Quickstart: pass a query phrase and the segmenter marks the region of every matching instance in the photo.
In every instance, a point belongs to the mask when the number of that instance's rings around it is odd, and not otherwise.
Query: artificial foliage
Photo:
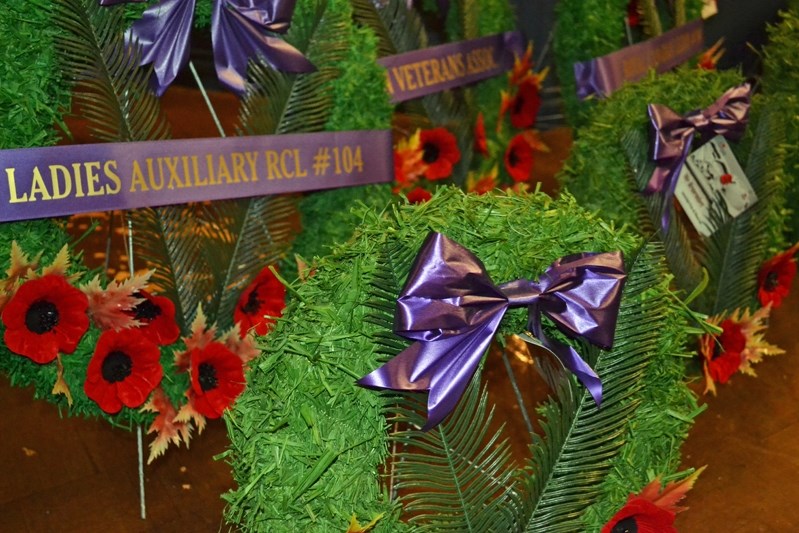
[[[248,376],[248,388],[226,418],[232,447],[223,455],[231,465],[238,488],[225,495],[227,520],[245,530],[343,531],[352,515],[365,522],[380,516],[373,531],[485,531],[577,531],[603,523],[655,472],[671,477],[679,461],[679,445],[698,410],[681,377],[685,320],[668,287],[669,280],[659,247],[617,229],[578,207],[568,194],[555,201],[544,194],[490,194],[476,197],[445,187],[424,204],[397,205],[388,209],[359,209],[355,215],[362,222],[352,239],[315,263],[312,273],[289,287],[294,297],[272,333],[262,339],[263,354]],[[509,415],[492,411],[476,377],[450,418],[425,434],[416,429],[424,418],[424,395],[379,393],[357,387],[354,382],[408,345],[392,333],[394,303],[421,242],[431,230],[442,232],[480,257],[495,282],[539,275],[557,257],[581,251],[624,250],[629,276],[624,293],[614,347],[609,352],[574,344],[602,376],[606,394],[600,409],[581,385],[545,358],[536,362],[552,387],[552,398],[540,406],[538,424],[545,434],[535,436],[530,459],[510,458],[504,433],[486,430],[489,418]],[[509,311],[500,328],[500,334],[518,333],[525,328],[526,315],[521,309]],[[566,339],[547,323],[546,333]],[[630,469],[635,476],[612,475]],[[396,489],[400,491],[399,501],[391,501]]]
[[[625,24],[628,13],[629,0],[562,0],[556,4],[556,22],[553,46],[557,75],[560,82],[568,122],[576,126],[583,125],[592,118],[594,99],[583,101],[578,100],[573,67],[574,63],[585,61],[608,54],[630,44]],[[638,37],[645,38],[672,28],[677,19],[665,6],[666,2],[651,0],[639,0],[637,4],[645,29]],[[682,0],[674,3],[685,13],[686,22],[700,17],[703,1],[699,0]]]
[[[0,88],[0,122],[4,125],[0,130],[0,149],[18,148],[51,145],[59,139],[55,125],[61,123],[63,113],[68,110],[70,103],[67,85],[58,66],[54,46],[60,32],[55,22],[49,1],[10,0],[4,3],[0,17],[0,79],[4,80]]]
[[[175,306],[180,329],[187,339],[195,335],[197,321],[212,330],[230,330],[241,293],[265,266],[279,262],[296,230],[294,198],[281,196],[136,210],[126,213],[134,240],[132,261],[135,269],[153,268],[149,290],[168,296]],[[391,109],[384,91],[384,77],[374,61],[374,38],[368,30],[354,27],[348,2],[305,1],[298,6],[295,26],[288,37],[322,64],[318,72],[307,76],[288,76],[254,65],[242,128],[247,133],[274,133],[387,127]],[[52,5],[53,31],[43,32],[43,43],[60,62],[57,70],[75,88],[75,97],[96,141],[115,142],[168,139],[170,127],[149,87],[151,68],[136,68],[138,50],[127,48],[122,35],[137,14],[124,6],[102,7],[94,0],[60,0]],[[86,370],[100,332],[92,326],[71,355],[63,357],[63,377],[74,398],[69,407],[64,396],[50,394],[57,377],[56,365],[37,365],[17,355],[3,357],[3,367],[14,385],[35,385],[37,397],[46,397],[60,405],[67,415],[100,416],[126,427],[154,421],[152,413],[125,408],[115,416],[108,416],[81,392]],[[15,238],[26,253],[43,248],[45,259],[69,240],[58,219],[3,225],[0,234],[7,240],[3,257],[6,261],[11,240]],[[162,366],[166,371],[159,397],[147,405],[158,422],[166,416],[168,404],[180,406],[190,385],[186,368],[174,355],[182,350],[181,344],[162,348]],[[274,128],[258,127],[247,113],[263,101],[265,92],[274,98],[271,109],[279,118]],[[361,89],[371,92],[362,98],[361,113],[350,113],[352,98]],[[38,5],[33,5],[29,19],[45,18]],[[17,145],[45,144],[38,136]],[[85,272],[78,257],[72,263],[77,273]],[[90,273],[86,272],[76,284],[86,283]],[[179,433],[188,442],[186,426]],[[39,238],[45,246],[31,246]]]
[[[650,103],[665,104],[680,114],[707,107],[729,88],[743,82],[735,72],[704,71],[693,68],[683,68],[676,71],[625,87],[597,106],[591,122],[579,130],[574,147],[558,178],[562,185],[577,197],[583,205],[620,225],[625,224],[635,228],[643,235],[650,236],[660,230],[660,201],[657,195],[644,197],[641,193],[654,168],[649,139],[650,124],[645,107]],[[784,248],[785,201],[784,192],[790,180],[784,171],[785,146],[785,125],[780,106],[774,99],[755,95],[745,136],[739,143],[730,144],[757,194],[759,200],[743,214],[727,222],[709,239],[694,236],[688,220],[674,214],[667,234],[663,235],[667,257],[678,287],[688,293],[702,285],[707,275],[709,286],[695,302],[695,307],[704,313],[715,314],[756,304],[757,273],[761,263],[770,255]]]
[[[762,88],[764,93],[775,96],[774,100],[784,107],[782,112],[786,118],[787,133],[786,138],[787,143],[785,167],[787,172],[794,177],[799,173],[799,98],[796,94],[799,90],[799,64],[797,64],[797,40],[799,36],[799,2],[789,2],[788,8],[780,13],[780,21],[768,27],[768,43],[762,50],[763,65]],[[787,203],[791,210],[788,214],[789,218],[787,226],[788,238],[791,242],[799,241],[799,211],[795,207],[799,198],[798,180],[794,180],[793,185],[786,191]]]

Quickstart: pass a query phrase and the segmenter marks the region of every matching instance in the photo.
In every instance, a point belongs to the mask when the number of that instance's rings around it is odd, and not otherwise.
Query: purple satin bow
[[[376,370],[359,380],[359,385],[375,388],[412,391],[428,391],[428,418],[423,431],[436,426],[454,409],[491,342],[507,309],[511,306],[528,306],[528,328],[587,388],[598,405],[601,401],[602,387],[599,377],[572,347],[544,336],[540,315],[546,315],[566,334],[573,337],[580,336],[600,347],[608,348],[612,345],[623,283],[626,277],[621,253],[588,253],[563,258],[553,263],[537,282],[522,279],[498,286],[493,283],[480,260],[464,247],[439,233],[430,233],[422,247],[397,302],[394,331],[399,335],[417,341]]]
[[[746,82],[727,91],[707,109],[694,111],[684,116],[679,115],[667,107],[659,104],[649,104],[648,111],[654,134],[653,158],[657,165],[644,191],[645,195],[660,192],[663,196],[663,211],[661,215],[661,225],[664,233],[668,230],[670,214],[669,209],[681,170],[691,150],[695,134],[698,132],[708,139],[714,135],[722,135],[729,140],[736,141],[743,136],[748,120],[752,86]]]
[[[311,72],[315,70],[315,66],[296,49],[281,39],[264,33],[285,33],[289,27],[296,0],[214,0],[211,27],[215,67],[219,79],[224,85],[241,94],[245,91],[247,66],[249,60],[259,56],[275,69],[288,72]],[[188,61],[190,36],[196,0],[162,0],[145,11],[140,19],[134,23],[126,34],[127,42],[138,42],[142,48],[141,65],[154,64],[154,82],[156,95],[161,96]],[[100,0],[100,5],[109,5],[129,0]]]

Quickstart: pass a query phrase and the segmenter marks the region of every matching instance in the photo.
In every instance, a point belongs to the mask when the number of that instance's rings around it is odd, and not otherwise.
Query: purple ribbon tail
[[[189,57],[189,47],[195,4],[195,0],[163,0],[144,11],[141,18],[133,24],[126,34],[126,41],[131,44],[138,43],[142,50],[140,65],[153,64],[154,70],[153,88],[157,95],[161,96],[176,78],[180,70],[187,64]]]
[[[271,67],[284,72],[301,73],[314,72],[316,68],[301,52],[280,38],[264,35],[264,30],[286,30],[287,24],[283,21],[276,23],[275,27],[262,24],[253,16],[253,9],[242,14],[241,9],[228,0],[222,0],[214,4],[211,27],[215,67],[220,83],[241,94],[245,91],[248,61],[260,56]]]
[[[598,406],[600,406],[602,401],[603,389],[600,377],[582,358],[572,347],[550,338],[545,335],[540,326],[531,329],[534,334],[548,350],[559,359],[566,369],[573,373],[589,392]]]
[[[427,420],[422,430],[427,431],[440,423],[455,409],[491,342],[504,313],[496,313],[494,317],[465,333],[428,342],[417,341],[376,370],[357,381],[358,385],[373,388],[412,391],[429,391],[427,402]]]

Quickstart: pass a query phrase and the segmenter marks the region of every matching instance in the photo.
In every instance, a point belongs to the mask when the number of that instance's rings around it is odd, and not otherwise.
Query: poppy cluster
[[[30,261],[15,244],[12,248],[12,266],[7,279],[0,281],[0,302],[4,341],[10,351],[40,364],[47,364],[59,357],[57,389],[71,399],[60,358],[64,354],[73,354],[92,325],[100,331],[91,358],[87,357],[83,392],[107,414],[118,414],[124,406],[132,409],[143,407],[158,414],[152,430],[165,432],[162,440],[178,442],[189,437],[191,431],[160,386],[165,373],[162,364],[162,347],[176,343],[180,337],[180,329],[175,318],[175,305],[169,298],[152,294],[144,289],[150,273],[103,287],[97,277],[77,288],[67,274],[69,259],[65,248],[52,265],[43,269],[43,275],[35,274],[40,265]],[[188,350],[175,353],[175,370],[188,372],[190,385],[185,395],[189,402],[181,410],[196,418],[219,418],[245,388],[245,364],[259,353],[250,334],[261,335],[268,333],[275,319],[281,316],[285,301],[285,288],[273,270],[267,267],[262,270],[240,295],[233,317],[236,326],[218,341],[213,340],[215,327],[206,327],[203,319],[189,337],[183,338]]]
[[[467,189],[471,192],[482,194],[496,188],[520,187],[530,181],[535,161],[536,152],[546,151],[546,146],[542,144],[534,128],[541,106],[540,88],[547,72],[537,73],[533,72],[532,47],[529,45],[523,56],[516,58],[513,68],[509,73],[507,90],[502,91],[495,127],[491,139],[487,137],[484,114],[478,113],[474,128],[474,152],[481,157],[475,159],[478,164],[477,170],[471,173],[467,181]],[[508,121],[511,129],[505,128]],[[505,172],[499,172],[500,166]]]

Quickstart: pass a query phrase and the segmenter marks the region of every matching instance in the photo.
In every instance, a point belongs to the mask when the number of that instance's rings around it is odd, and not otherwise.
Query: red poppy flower
[[[474,130],[474,149],[476,152],[486,156],[490,156],[488,149],[483,115],[482,112],[478,113],[478,114]]]
[[[528,180],[533,169],[534,159],[533,150],[523,133],[513,137],[506,150],[504,160],[506,170],[515,182],[523,182]]]
[[[207,418],[219,418],[232,404],[245,387],[245,380],[242,360],[224,345],[218,342],[211,342],[201,349],[195,348],[190,352],[191,378],[190,397],[195,410]]]
[[[40,364],[47,363],[55,359],[59,352],[72,353],[89,326],[88,310],[88,298],[84,293],[69,284],[62,275],[50,274],[39,278],[26,281],[17,291],[3,309],[2,320],[6,328],[4,335],[5,344],[13,352],[27,357]]]
[[[102,333],[97,342],[94,354],[88,365],[84,390],[87,396],[98,404],[103,411],[112,414],[119,412],[123,405],[133,409],[143,405],[150,394],[159,384],[163,376],[163,372],[160,362],[160,349],[152,340],[136,329],[124,329],[117,331],[109,330]]]
[[[133,296],[144,299],[132,310],[127,313],[141,324],[138,331],[147,336],[160,345],[168,345],[174,343],[181,333],[175,320],[175,307],[173,302],[167,297],[150,295],[147,291],[141,290],[136,292]]]
[[[432,197],[431,193],[425,189],[420,187],[416,187],[416,188],[407,193],[407,198],[410,203],[416,204],[423,203],[429,201]]]
[[[512,126],[519,129],[524,129],[532,127],[535,123],[541,105],[541,101],[538,84],[533,79],[527,79],[519,85],[517,94],[513,99],[510,106],[510,117]]]
[[[742,353],[746,348],[746,337],[743,332],[741,323],[726,318],[719,326],[724,330],[718,337],[707,336],[702,339],[702,352],[705,359],[706,372],[713,381],[719,383],[726,383],[733,374],[739,369],[742,362]]]
[[[799,245],[796,245],[785,252],[779,254],[770,259],[763,264],[758,274],[758,297],[761,305],[765,306],[770,304],[775,308],[779,307],[785,297],[789,294],[797,269],[796,261],[794,255]]]
[[[422,150],[422,160],[427,166],[424,173],[425,177],[430,180],[437,180],[449,177],[452,173],[453,167],[460,159],[461,155],[454,135],[445,128],[441,127],[421,131],[420,138]]]
[[[675,518],[675,513],[661,508],[654,503],[644,498],[634,495],[630,495],[625,505],[611,519],[602,529],[600,533],[678,533],[673,525]]]
[[[260,336],[265,335],[271,329],[275,317],[280,317],[285,306],[285,288],[269,267],[265,267],[244,291],[241,295],[234,311],[234,322],[239,324],[242,339],[249,331],[254,329],[255,333]]]

